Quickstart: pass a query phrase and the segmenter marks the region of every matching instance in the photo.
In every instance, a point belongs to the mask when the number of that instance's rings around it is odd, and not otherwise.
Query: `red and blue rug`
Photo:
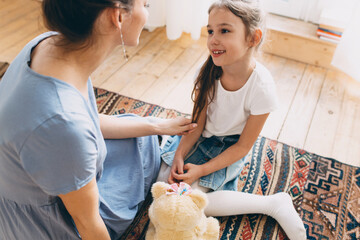
[[[267,195],[279,192],[287,192],[291,195],[295,207],[302,218],[306,228],[308,239],[315,240],[352,239],[350,240],[360,239],[360,168],[343,164],[333,159],[325,158],[263,137],[259,137],[249,155],[250,160],[241,174],[238,189],[240,191],[262,195]],[[263,215],[256,214],[252,215],[242,215],[218,218],[221,225],[220,239],[239,239],[246,240],[265,239],[278,240],[289,239],[273,218]],[[122,96],[102,89],[95,89],[99,113],[112,114],[132,113],[142,116],[152,116],[166,118],[173,118],[182,114],[176,111]],[[136,218],[121,239],[137,240],[144,239],[148,223],[147,211],[152,199],[149,194],[145,203]]]

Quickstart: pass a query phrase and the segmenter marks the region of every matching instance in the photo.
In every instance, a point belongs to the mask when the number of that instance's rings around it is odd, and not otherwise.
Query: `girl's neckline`
[[[258,67],[258,63],[259,62],[255,61],[255,66],[252,71],[248,79],[246,80],[245,84],[238,89],[236,90],[229,90],[225,89],[221,81],[221,78],[218,79],[220,87],[222,90],[223,91],[229,93],[235,93],[240,92],[247,87],[252,80],[253,78],[254,80],[254,75]]]

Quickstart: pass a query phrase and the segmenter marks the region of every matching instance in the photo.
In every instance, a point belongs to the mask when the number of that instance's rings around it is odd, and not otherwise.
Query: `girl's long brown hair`
[[[194,87],[192,93],[192,99],[194,102],[194,106],[192,116],[192,122],[196,122],[199,120],[200,114],[208,102],[210,103],[213,99],[215,95],[215,80],[221,77],[222,73],[222,68],[217,66],[214,64],[211,56],[210,55],[200,70],[199,74],[195,82]],[[198,92],[197,95],[194,93]]]

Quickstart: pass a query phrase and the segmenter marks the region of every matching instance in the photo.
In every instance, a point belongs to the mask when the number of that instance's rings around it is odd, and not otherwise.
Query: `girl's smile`
[[[211,53],[212,57],[216,58],[219,57],[225,53],[226,53],[226,50],[221,50],[213,49],[215,50],[211,50]]]

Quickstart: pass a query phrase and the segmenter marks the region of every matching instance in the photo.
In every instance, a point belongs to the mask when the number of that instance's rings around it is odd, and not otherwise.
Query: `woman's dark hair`
[[[93,31],[94,24],[99,15],[104,9],[117,7],[116,4],[127,11],[131,11],[135,0],[59,0],[42,0],[42,7],[45,26],[50,30],[60,32],[60,45],[84,44],[90,37]]]

